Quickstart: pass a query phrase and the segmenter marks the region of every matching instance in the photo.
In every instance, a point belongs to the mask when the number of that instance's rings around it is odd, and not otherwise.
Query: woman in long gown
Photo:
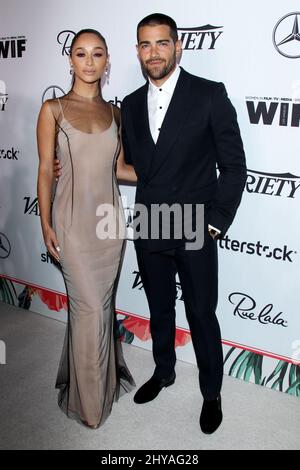
[[[136,175],[132,167],[124,162],[120,137],[120,116],[118,108],[103,100],[101,90],[101,77],[107,71],[109,58],[106,42],[100,33],[94,30],[82,30],[74,36],[70,51],[70,64],[73,77],[73,85],[71,91],[59,99],[48,100],[43,104],[38,118],[37,133],[39,157],[38,192],[43,237],[48,250],[60,264],[66,287],[69,302],[68,323],[56,383],[59,390],[58,401],[60,407],[68,416],[91,428],[97,429],[110,414],[113,402],[124,391],[129,391],[135,385],[124,361],[120,343],[115,334],[115,313],[114,308],[115,294],[124,247],[125,223],[116,178],[136,182]],[[54,178],[53,161],[56,154],[60,161],[63,172],[56,186],[51,214],[51,203]]]

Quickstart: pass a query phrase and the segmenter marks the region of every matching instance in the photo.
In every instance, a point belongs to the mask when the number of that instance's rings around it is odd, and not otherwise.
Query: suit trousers
[[[217,244],[206,232],[203,248],[199,250],[188,250],[183,245],[168,251],[152,252],[136,247],[137,258],[142,282],[148,301],[150,313],[150,323],[153,346],[153,358],[156,366],[154,376],[159,379],[170,377],[174,370],[176,361],[175,346],[175,334],[176,330],[175,311],[177,293],[176,278],[177,272],[180,280],[187,321],[189,325],[193,345],[199,370],[199,384],[204,400],[214,400],[220,393],[223,375],[223,358],[220,329],[218,321],[215,313],[217,304],[218,290],[218,277]]]

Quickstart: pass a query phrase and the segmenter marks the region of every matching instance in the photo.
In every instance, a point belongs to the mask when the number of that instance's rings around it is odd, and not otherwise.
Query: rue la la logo
[[[262,307],[258,306],[255,300],[250,296],[244,293],[240,292],[234,292],[229,295],[228,299],[231,304],[235,306],[233,313],[234,316],[245,320],[255,321],[263,325],[271,325],[275,326],[288,327],[288,322],[282,316],[283,312],[277,313],[273,311],[274,304],[270,303]]]
[[[64,30],[60,32],[59,32],[57,36],[57,41],[60,46],[61,44],[61,52],[63,56],[65,55],[69,56],[70,54],[70,49],[72,41],[75,35],[75,32],[71,30]]]

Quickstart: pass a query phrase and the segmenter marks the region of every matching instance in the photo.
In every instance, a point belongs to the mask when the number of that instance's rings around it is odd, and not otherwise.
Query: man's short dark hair
[[[165,25],[170,27],[170,35],[174,42],[175,43],[178,39],[178,35],[176,22],[170,17],[164,14],[160,13],[154,13],[150,15],[149,15],[144,18],[138,23],[137,30],[137,40],[139,43],[139,28],[143,27],[144,26],[152,26]]]

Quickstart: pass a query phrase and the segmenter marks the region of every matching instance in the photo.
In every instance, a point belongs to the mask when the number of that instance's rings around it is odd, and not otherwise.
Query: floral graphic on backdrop
[[[231,376],[237,378],[276,390],[300,397],[300,366],[295,364],[284,361],[278,361],[273,371],[268,376],[264,372],[264,356],[260,354],[235,347],[231,347],[225,357],[224,364],[226,367],[226,373]],[[16,290],[20,290],[20,284],[16,282],[0,277],[0,298],[3,302],[29,310],[31,306],[34,296],[38,296],[43,303],[53,312],[57,312],[63,309],[67,311],[68,305],[66,295],[33,286],[27,285],[23,286],[18,295]],[[129,314],[125,314],[117,311],[117,335],[123,341],[127,343],[132,343],[135,337],[142,341],[147,341],[151,339],[150,327],[150,323],[148,319]],[[189,332],[178,328],[176,330],[175,347],[184,347],[191,339]]]

